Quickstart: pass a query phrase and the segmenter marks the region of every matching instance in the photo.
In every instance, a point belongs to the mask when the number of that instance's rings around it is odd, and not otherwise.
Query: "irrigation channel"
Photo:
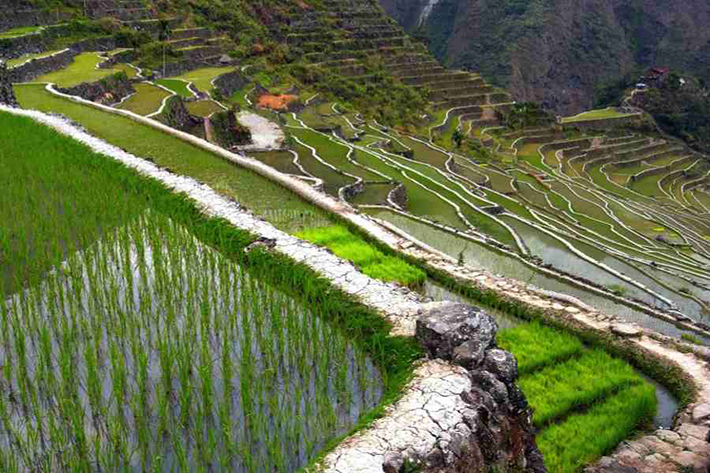
[[[208,465],[214,471],[294,471],[308,463],[327,441],[348,431],[362,414],[377,404],[383,388],[379,373],[364,353],[352,345],[338,329],[322,321],[312,310],[245,273],[239,266],[203,244],[172,222],[156,215],[145,215],[64,261],[41,284],[14,295],[2,305],[3,337],[0,355],[4,367],[0,411],[3,427],[0,437],[2,463],[51,468],[62,450],[84,452],[91,462],[111,470],[152,471],[195,471]]]

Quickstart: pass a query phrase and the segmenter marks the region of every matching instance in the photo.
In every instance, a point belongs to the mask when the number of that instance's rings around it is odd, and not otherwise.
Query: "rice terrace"
[[[669,118],[644,109],[667,85],[629,86],[616,104],[564,115],[518,97],[481,74],[437,60],[435,43],[405,31],[375,0],[5,0],[0,38],[0,472],[328,472],[332,473],[495,472],[710,472],[710,161],[701,140],[667,132]]]

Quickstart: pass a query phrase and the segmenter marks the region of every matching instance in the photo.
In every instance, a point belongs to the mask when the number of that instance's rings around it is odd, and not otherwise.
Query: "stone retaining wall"
[[[27,54],[41,53],[47,49],[46,45],[46,41],[43,35],[39,34],[31,34],[13,38],[4,38],[0,39],[0,59],[8,60],[15,59]]]
[[[119,73],[94,82],[80,84],[74,87],[65,89],[59,88],[57,90],[62,93],[83,98],[92,102],[111,104],[117,103],[127,96],[136,92],[130,80],[123,73]]]
[[[212,82],[216,90],[224,97],[231,97],[236,92],[240,90],[247,85],[249,81],[244,77],[240,71],[233,71],[219,76]]]
[[[9,72],[6,67],[4,63],[0,61],[0,104],[3,104],[11,106],[18,106],[12,85]]]
[[[13,83],[29,82],[40,76],[66,67],[71,64],[78,53],[71,49],[67,49],[56,54],[42,58],[35,59],[10,69],[10,76]]]

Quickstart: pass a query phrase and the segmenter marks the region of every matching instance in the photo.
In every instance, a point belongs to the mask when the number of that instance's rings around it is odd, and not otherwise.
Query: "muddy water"
[[[382,377],[367,356],[350,343],[338,329],[327,324],[315,310],[250,277],[240,267],[176,227],[149,224],[120,231],[86,251],[73,255],[42,284],[0,304],[0,314],[8,327],[0,345],[0,364],[13,369],[3,371],[0,411],[8,423],[0,425],[0,450],[27,465],[49,464],[59,444],[68,459],[81,456],[83,438],[90,443],[89,461],[104,471],[222,471],[239,472],[294,471],[308,463],[329,440],[350,430],[362,413],[376,405],[382,393]],[[69,440],[54,436],[55,427],[76,433]],[[67,406],[67,395],[76,401]]]
[[[604,313],[617,316],[623,319],[670,336],[679,337],[684,333],[691,334],[668,322],[656,318],[643,312],[573,285],[539,273],[516,259],[496,252],[484,246],[387,210],[370,209],[368,213],[394,224],[414,237],[455,258],[462,254],[465,263],[475,267],[484,268],[495,274],[514,279],[540,288],[573,296]],[[701,337],[706,342],[710,342]]]

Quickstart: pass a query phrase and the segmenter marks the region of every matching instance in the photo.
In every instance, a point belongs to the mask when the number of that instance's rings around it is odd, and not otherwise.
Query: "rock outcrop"
[[[176,95],[169,98],[166,103],[163,113],[161,115],[161,121],[162,121],[173,128],[183,131],[188,131],[201,122],[199,118],[190,114],[180,96]]]
[[[118,73],[95,82],[87,83],[83,83],[71,88],[57,88],[59,92],[70,95],[78,96],[90,101],[105,104],[113,104],[121,101],[122,99],[135,92],[132,83],[122,71]]]
[[[516,360],[512,354],[496,347],[495,338],[498,328],[494,319],[482,310],[462,303],[445,303],[433,308],[416,322],[416,338],[423,344],[431,358],[440,359],[460,366],[467,371],[471,386],[460,394],[466,408],[463,418],[465,426],[460,426],[461,432],[449,432],[453,440],[439,444],[440,451],[422,458],[403,458],[423,467],[423,471],[468,472],[507,471],[545,472],[542,457],[535,443],[531,421],[532,413],[523,393],[515,384],[518,374]],[[385,466],[402,464],[396,454],[386,458]]]

